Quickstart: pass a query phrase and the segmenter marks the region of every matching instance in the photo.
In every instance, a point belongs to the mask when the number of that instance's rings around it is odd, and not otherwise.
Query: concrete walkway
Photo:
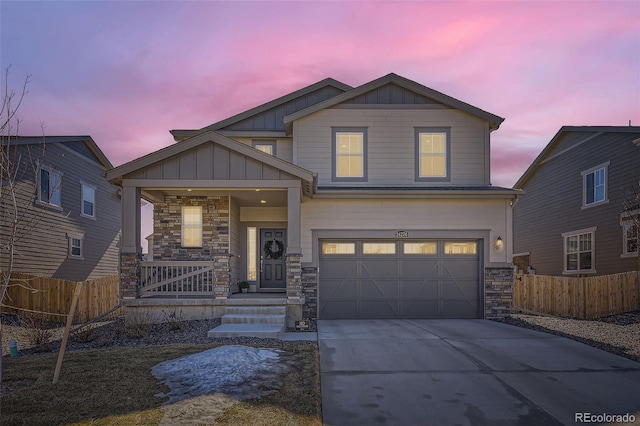
[[[318,323],[323,414],[324,425],[576,425],[576,413],[620,415],[632,414],[640,425],[640,364],[568,339],[487,320],[325,320]]]

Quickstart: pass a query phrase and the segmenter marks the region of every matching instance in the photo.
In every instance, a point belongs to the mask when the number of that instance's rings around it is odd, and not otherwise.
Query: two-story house
[[[637,269],[638,241],[637,222],[632,219],[638,215],[638,206],[625,202],[627,192],[640,193],[640,126],[564,126],[556,134],[514,186],[527,192],[514,208],[514,263],[520,271],[527,272],[531,268],[535,273],[545,275],[604,275],[629,271]]]
[[[148,296],[188,294],[201,300],[188,302],[209,315],[220,315],[225,304],[238,303],[236,282],[242,279],[251,282],[256,299],[263,294],[281,298],[287,306],[289,325],[294,319],[369,318],[483,318],[508,314],[511,295],[512,206],[520,191],[490,185],[490,137],[504,119],[397,75],[390,74],[354,88],[330,78],[198,130],[172,130],[177,143],[109,171],[106,177],[123,188],[122,295],[130,306],[151,306],[162,302]],[[140,196],[154,204],[153,261],[141,262],[140,233]]]
[[[6,270],[9,258],[9,245],[13,246],[13,271],[22,273],[76,281],[81,281],[119,274],[119,236],[121,220],[120,188],[109,183],[105,178],[105,171],[114,167],[90,136],[48,136],[10,138],[2,147],[10,165],[18,165],[10,178],[3,174],[3,191],[0,204],[0,270]],[[18,213],[16,238],[10,238],[12,226]],[[10,193],[8,178],[15,181],[15,189]]]

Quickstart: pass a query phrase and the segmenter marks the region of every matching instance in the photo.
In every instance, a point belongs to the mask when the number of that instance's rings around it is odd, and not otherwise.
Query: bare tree
[[[640,179],[636,179],[634,183],[622,190],[623,200],[622,222],[624,225],[626,252],[630,253],[634,252],[638,253],[637,258],[637,263],[638,279],[640,279]]]
[[[17,93],[9,88],[9,68],[5,68],[4,86],[2,90],[2,103],[0,107],[0,244],[0,307],[5,303],[10,285],[28,285],[28,283],[16,283],[11,280],[16,252],[16,244],[33,230],[36,224],[46,212],[44,208],[33,214],[33,210],[38,192],[38,169],[45,153],[44,134],[42,143],[21,146],[18,139],[20,122],[17,113],[27,93],[27,88],[30,82],[30,75],[26,76],[21,88]],[[2,353],[2,323],[0,318],[0,354]],[[2,382],[2,357],[0,356],[0,394]]]

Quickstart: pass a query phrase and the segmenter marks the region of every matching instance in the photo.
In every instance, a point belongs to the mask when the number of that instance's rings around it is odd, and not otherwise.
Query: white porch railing
[[[214,265],[214,261],[142,261],[140,264],[140,281],[141,285],[140,292],[142,296],[157,295],[164,295],[179,296],[183,295],[200,296],[213,296],[215,280]]]

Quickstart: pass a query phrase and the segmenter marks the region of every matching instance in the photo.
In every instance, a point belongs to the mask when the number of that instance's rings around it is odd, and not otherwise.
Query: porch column
[[[120,266],[120,298],[134,298],[139,297],[139,288],[138,284],[139,270],[139,262],[142,257],[142,251],[140,239],[141,235],[140,225],[141,219],[140,199],[141,193],[140,188],[132,186],[123,186],[121,200],[122,204]]]
[[[296,302],[303,299],[301,261],[302,256],[301,243],[301,190],[300,186],[288,188],[288,212],[287,243],[286,266],[286,287],[288,299]]]

